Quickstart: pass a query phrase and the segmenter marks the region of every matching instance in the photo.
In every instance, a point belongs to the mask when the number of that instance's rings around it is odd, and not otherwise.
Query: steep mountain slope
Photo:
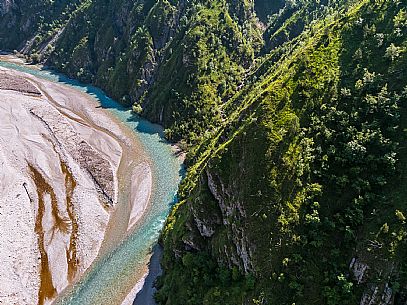
[[[16,49],[21,50],[23,45],[27,44],[27,52],[33,44],[39,44],[46,45],[48,41],[44,40],[44,36],[36,34],[43,33],[51,33],[50,30],[61,23],[64,24],[82,0],[57,0],[53,1],[49,0],[40,0],[36,1],[28,0],[1,0],[0,5],[0,48],[5,49],[12,50]]]
[[[221,121],[219,106],[224,100],[231,96],[241,82],[246,68],[252,63],[255,50],[260,48],[261,39],[254,15],[248,3],[239,1],[164,1],[142,0],[137,1],[123,0],[121,1],[79,1],[72,14],[64,13],[68,18],[60,20],[57,13],[53,18],[45,16],[34,38],[28,38],[28,43],[22,47],[23,53],[29,54],[34,61],[42,61],[84,81],[92,82],[103,88],[115,98],[129,105],[134,104],[136,110],[151,120],[161,123],[168,127],[168,137],[176,141],[187,137],[191,143],[207,130],[207,126],[216,125]]]
[[[406,17],[405,4],[382,1],[364,1],[318,22],[286,47],[285,55],[277,61],[270,55],[250,79],[263,78],[242,90],[230,103],[239,103],[238,108],[229,114],[230,119],[199,155],[182,188],[184,199],[170,218],[163,239],[167,249],[164,262],[167,273],[162,280],[158,299],[164,304],[231,304],[244,303],[269,304],[404,304],[406,295],[405,267],[406,261],[405,192],[406,158],[404,152],[406,140],[405,113],[407,81],[402,71],[406,70]]]
[[[42,60],[75,77],[95,83],[142,115],[165,126],[168,138],[186,145],[189,170],[179,192],[180,202],[170,215],[161,239],[165,249],[163,264],[165,274],[159,281],[158,303],[164,304],[405,304],[407,299],[406,205],[407,81],[407,4],[405,0],[306,1],[166,0],[112,1],[93,0],[81,2],[69,16],[46,34],[41,26],[34,35],[44,37],[32,44],[31,34],[24,34],[28,43],[21,49],[35,60]],[[50,16],[46,24],[54,24]]]

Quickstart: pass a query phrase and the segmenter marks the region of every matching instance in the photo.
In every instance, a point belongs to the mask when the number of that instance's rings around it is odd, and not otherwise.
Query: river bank
[[[1,235],[2,252],[0,252],[2,285],[0,293],[2,301],[12,304],[48,304],[68,286],[74,284],[90,266],[97,256],[109,251],[117,241],[125,237],[128,231],[141,217],[148,205],[152,187],[152,176],[148,158],[133,135],[83,94],[74,90],[15,71],[0,68],[0,131],[2,174],[0,230],[6,233]],[[116,214],[121,214],[120,226],[113,222]],[[128,204],[117,205],[117,201],[124,203],[129,198]],[[30,288],[24,293],[26,284]]]
[[[131,299],[141,288],[147,273],[147,264],[151,254],[151,247],[155,242],[175,195],[181,172],[180,162],[168,145],[162,140],[159,128],[143,120],[137,121],[127,110],[123,109],[105,96],[96,88],[80,85],[75,82],[50,72],[40,70],[35,67],[25,67],[20,59],[13,59],[13,64],[19,65],[11,67],[39,76],[40,82],[36,79],[31,81],[41,89],[44,79],[53,83],[57,82],[62,83],[63,87],[62,93],[54,88],[52,93],[54,106],[79,125],[85,122],[89,125],[102,127],[99,132],[105,132],[114,138],[122,145],[121,158],[116,164],[117,173],[122,168],[121,174],[117,175],[115,197],[121,209],[108,208],[109,220],[105,230],[105,236],[101,245],[96,263],[75,286],[69,285],[67,290],[62,292],[62,303],[69,299],[69,304],[120,304],[127,297]],[[110,297],[90,288],[84,289],[88,285],[100,280],[110,280],[110,275],[99,279],[100,269],[104,270],[103,264],[115,257],[117,252],[123,258],[119,264],[128,265],[124,268],[126,275],[126,279],[123,284],[115,282],[109,286],[114,292]],[[80,93],[82,98],[88,98],[87,102],[83,102],[73,99],[61,102],[61,96],[69,89]],[[121,127],[122,134],[115,132],[110,123],[103,127],[103,117],[95,113],[98,109]],[[145,153],[145,159],[130,160],[136,155],[141,156],[125,138],[135,137],[141,146],[141,153]],[[92,299],[76,298],[85,291],[93,295]],[[89,141],[98,141],[94,134],[88,133]],[[42,88],[43,92],[51,91],[52,84],[47,84],[47,91]],[[101,151],[109,150],[112,145],[106,146]],[[139,203],[151,201],[151,205]],[[129,247],[134,249],[131,253],[127,252]],[[92,143],[97,146],[102,143]],[[134,189],[139,191],[127,192]],[[122,250],[126,250],[124,257]],[[152,189],[153,193],[146,191]],[[108,286],[103,285],[103,290]],[[135,170],[129,170],[132,166]],[[115,163],[110,159],[111,164]],[[120,243],[126,237],[125,241]]]

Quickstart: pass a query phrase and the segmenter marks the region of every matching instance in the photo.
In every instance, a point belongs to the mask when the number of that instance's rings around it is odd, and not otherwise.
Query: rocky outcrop
[[[236,225],[236,223],[241,223],[247,216],[242,204],[233,196],[234,192],[228,189],[228,188],[221,180],[219,176],[207,170],[206,172],[207,176],[209,189],[218,202],[222,215],[223,225],[228,227],[230,232],[228,236],[233,244],[234,251],[230,253],[225,252],[229,266],[237,265],[240,266],[245,273],[252,271],[251,253],[250,248],[244,227]]]
[[[235,266],[245,273],[250,273],[253,269],[251,247],[244,228],[235,224],[244,222],[246,217],[246,213],[241,203],[235,199],[232,192],[228,187],[213,170],[206,170],[205,176],[202,178],[200,190],[201,194],[207,194],[202,198],[197,198],[188,205],[192,216],[192,223],[187,224],[189,233],[183,239],[187,251],[192,249],[197,250],[201,250],[206,249],[214,254],[220,264],[229,266],[231,268]],[[219,239],[227,237],[227,242]]]
[[[362,249],[359,249],[357,257],[352,258],[349,267],[351,275],[359,287],[364,287],[364,291],[360,300],[360,305],[387,305],[394,304],[395,296],[394,290],[390,287],[390,279],[399,277],[398,272],[400,271],[396,267],[393,262],[380,259],[370,252]]]
[[[388,305],[393,304],[393,298],[394,300],[393,291],[387,283],[386,283],[382,285],[377,285],[371,284],[365,291],[363,295],[359,305]]]
[[[367,264],[360,261],[359,258],[353,257],[349,267],[354,277],[358,284],[362,283],[366,281],[366,274],[369,269],[369,267]]]

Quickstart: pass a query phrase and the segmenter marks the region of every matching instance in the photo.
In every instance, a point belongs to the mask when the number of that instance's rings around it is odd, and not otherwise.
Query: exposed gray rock
[[[360,261],[359,258],[354,257],[351,262],[349,268],[358,284],[364,282],[365,277],[367,270],[368,272],[369,267],[368,265]]]
[[[207,225],[201,220],[198,218],[194,218],[196,224],[199,231],[201,235],[201,236],[209,238],[213,236],[215,232],[214,228],[211,227]]]
[[[393,292],[391,288],[389,287],[387,283],[383,285],[371,285],[364,293],[361,300],[360,305],[389,305],[392,303],[393,297]]]
[[[388,286],[391,279],[398,278],[398,272],[394,261],[384,259],[380,259],[375,251],[367,251],[365,247],[360,247],[357,252],[357,256],[353,257],[350,263],[349,267],[351,275],[358,285],[365,287],[362,297],[360,301],[360,305],[389,305],[394,303],[394,298],[395,296],[391,287]],[[372,245],[377,245],[380,243],[367,240],[365,244],[372,249]],[[380,249],[380,247],[376,247],[376,249]],[[380,281],[376,280],[378,279],[383,279]]]
[[[226,251],[225,255],[228,261],[228,266],[236,265],[241,267],[242,271],[246,273],[252,272],[253,266],[251,260],[252,255],[250,246],[248,243],[248,239],[244,231],[244,227],[236,225],[236,223],[240,222],[246,218],[246,213],[241,203],[233,197],[233,193],[221,180],[219,176],[216,175],[209,170],[207,170],[207,174],[208,186],[211,192],[218,202],[222,214],[223,224],[229,228],[230,232],[229,238],[232,242],[235,248],[231,251]]]

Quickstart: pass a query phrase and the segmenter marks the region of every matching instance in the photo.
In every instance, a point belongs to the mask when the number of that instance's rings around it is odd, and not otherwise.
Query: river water
[[[70,288],[56,303],[73,305],[110,304],[120,304],[143,274],[153,246],[156,244],[159,234],[171,207],[176,201],[176,195],[183,171],[182,165],[169,144],[163,138],[162,129],[158,126],[151,123],[132,114],[131,110],[122,106],[117,102],[110,98],[101,90],[95,87],[81,83],[49,70],[36,69],[23,65],[0,61],[0,66],[24,72],[51,81],[65,84],[88,94],[98,101],[102,107],[107,109],[132,130],[141,143],[143,148],[152,161],[153,183],[153,190],[151,196],[151,207],[142,218],[133,233],[121,243],[112,251],[97,260],[81,280],[75,286]]]

